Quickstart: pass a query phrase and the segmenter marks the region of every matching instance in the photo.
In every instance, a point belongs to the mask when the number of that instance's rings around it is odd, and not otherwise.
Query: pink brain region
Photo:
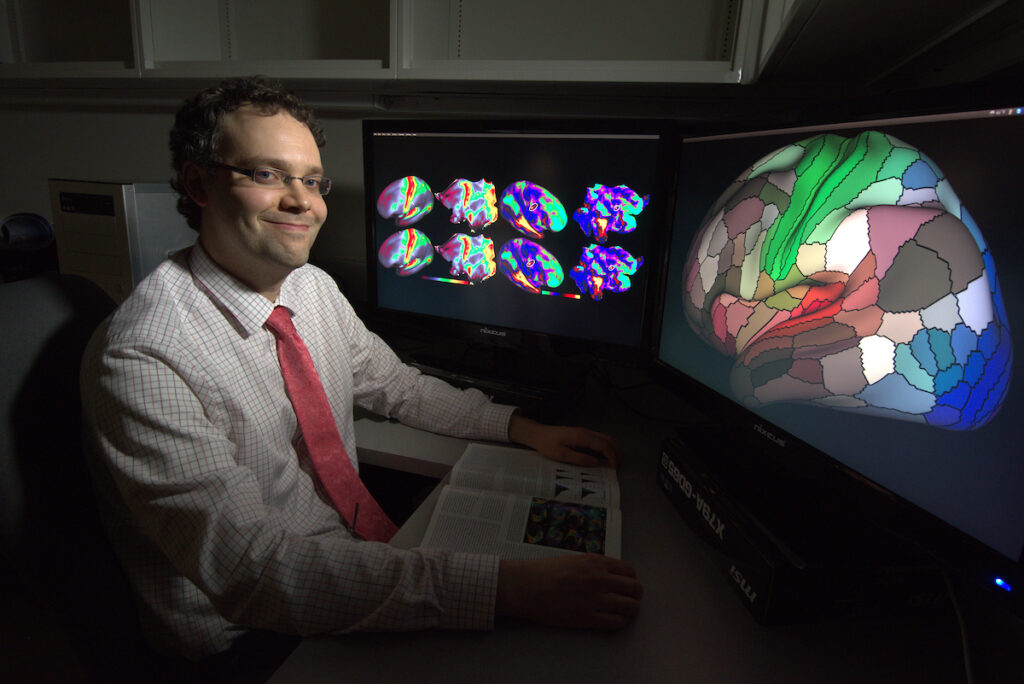
[[[528,181],[517,181],[506,188],[500,199],[500,212],[503,217],[524,235],[538,239],[543,238],[545,231],[559,232],[567,225],[567,215],[564,207],[557,197],[544,188]]]
[[[580,263],[571,270],[570,274],[580,291],[589,295],[594,301],[600,301],[606,291],[615,292],[625,292],[631,287],[630,276],[636,273],[643,262],[643,257],[636,258],[623,248],[616,246],[606,248],[595,244],[592,244],[583,248],[580,259]]]
[[[579,225],[584,234],[602,244],[606,242],[609,233],[631,233],[637,228],[636,217],[642,212],[649,202],[650,196],[641,196],[625,184],[613,187],[596,184],[587,189],[584,204],[574,212],[573,218]]]
[[[541,293],[543,288],[556,288],[564,281],[564,270],[555,256],[538,244],[524,238],[515,238],[504,244],[499,252],[498,261],[499,267],[503,274],[519,288],[535,294]]]
[[[390,183],[379,195],[376,206],[379,214],[385,219],[394,218],[398,226],[407,226],[418,222],[432,210],[434,202],[432,191],[428,184],[421,178],[414,176],[406,176]]]
[[[481,282],[493,276],[497,272],[493,240],[481,235],[469,235],[461,233],[455,233],[444,244],[435,248],[438,253],[450,264],[450,274],[454,276],[463,275],[472,282]]]
[[[475,182],[460,178],[455,180],[442,192],[436,194],[437,199],[446,207],[451,210],[451,223],[467,222],[471,228],[483,228],[495,222],[498,216],[495,186],[484,178]]]
[[[684,275],[684,309],[691,327],[707,342],[736,360],[730,377],[734,393],[751,407],[776,402],[800,402],[959,430],[980,428],[998,412],[1009,386],[1012,357],[1011,338],[993,259],[978,227],[939,168],[919,150],[881,132],[869,131],[852,138],[831,134],[812,137],[770,153],[742,173],[716,202],[691,246]]]
[[[433,247],[427,236],[417,229],[408,228],[391,234],[383,243],[378,251],[378,261],[386,268],[394,268],[399,276],[411,275],[419,271],[431,263],[434,253]]]

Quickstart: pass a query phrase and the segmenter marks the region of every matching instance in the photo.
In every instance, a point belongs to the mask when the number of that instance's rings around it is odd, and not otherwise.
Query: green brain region
[[[794,401],[959,430],[977,429],[998,413],[1009,386],[1012,352],[1010,333],[994,261],[979,228],[938,166],[919,150],[885,133],[869,130],[854,137],[821,134],[774,151],[749,167],[727,188],[712,207],[691,245],[683,277],[683,305],[689,325],[707,343],[735,359],[730,379],[733,391],[748,406]]]

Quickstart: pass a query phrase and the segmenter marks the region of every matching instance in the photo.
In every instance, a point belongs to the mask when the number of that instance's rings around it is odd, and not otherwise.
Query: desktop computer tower
[[[177,196],[169,184],[100,182],[49,179],[49,187],[59,268],[61,272],[84,276],[100,285],[118,303],[126,298],[134,286],[171,253],[194,243],[197,236],[176,208]]]

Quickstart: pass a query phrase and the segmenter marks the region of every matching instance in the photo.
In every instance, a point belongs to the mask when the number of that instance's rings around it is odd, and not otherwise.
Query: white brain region
[[[851,138],[822,134],[782,148],[757,161],[727,188],[708,214],[691,247],[684,274],[684,309],[691,327],[708,343],[735,359],[731,376],[732,391],[749,406],[795,401],[961,430],[980,428],[998,412],[1009,386],[1012,355],[1010,334],[993,259],[978,227],[939,168],[920,151],[882,132],[868,131]]]

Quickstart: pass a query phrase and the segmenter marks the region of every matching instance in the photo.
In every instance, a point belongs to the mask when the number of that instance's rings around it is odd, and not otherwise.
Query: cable
[[[966,625],[956,593],[950,576],[947,570],[943,570],[942,573],[957,620],[960,631],[966,682],[969,684],[973,684],[974,680],[972,661]]]

